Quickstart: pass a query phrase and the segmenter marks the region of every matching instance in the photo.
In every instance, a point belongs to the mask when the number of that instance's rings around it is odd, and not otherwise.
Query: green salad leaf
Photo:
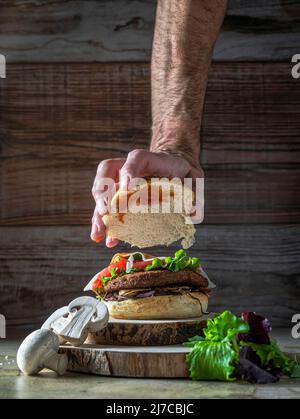
[[[204,337],[200,336],[195,336],[193,337],[188,339],[188,341],[183,344],[184,346],[189,347],[193,347],[196,343],[201,342],[205,340]]]
[[[249,332],[249,326],[245,321],[228,311],[225,311],[207,322],[207,327],[203,330],[204,337],[195,336],[187,341],[184,346],[192,347],[192,351],[187,355],[186,360],[189,368],[190,376],[193,380],[217,380],[232,381],[234,372],[238,362],[240,346],[237,340],[237,335]]]
[[[102,286],[106,285],[105,284],[113,279],[117,278],[119,275],[116,268],[112,268],[110,271],[111,276],[110,277],[106,276],[103,276],[101,279]]]
[[[207,326],[204,330],[204,335],[206,340],[220,342],[233,342],[238,334],[249,333],[249,327],[248,323],[228,311],[224,311],[224,312],[217,316],[213,319],[208,319]]]
[[[297,361],[290,358],[282,352],[278,345],[276,341],[272,340],[270,345],[259,344],[248,342],[240,342],[244,346],[250,346],[255,352],[259,357],[263,367],[265,367],[268,369],[276,369],[280,370],[284,374],[290,377],[295,378],[300,378],[300,366]]]
[[[183,248],[175,252],[174,257],[167,257],[163,259],[157,258],[153,259],[152,263],[145,268],[145,271],[149,271],[157,269],[166,269],[173,272],[177,272],[181,270],[187,269],[196,270],[200,267],[200,263],[199,258],[193,257],[189,257]]]
[[[195,343],[193,349],[186,357],[189,368],[191,380],[210,380],[233,381],[233,373],[235,369],[235,366],[238,361],[238,355],[235,350],[233,350],[229,342],[222,342],[200,341]]]
[[[300,365],[296,359],[292,359],[283,353],[276,342],[269,339],[270,344],[265,344],[246,340],[250,337],[254,339],[255,335],[253,325],[253,319],[256,317],[260,321],[265,319],[259,316],[254,313],[250,313],[252,321],[252,331],[251,326],[244,316],[238,317],[228,311],[224,311],[207,322],[207,326],[203,331],[203,336],[195,336],[189,339],[184,345],[191,348],[191,352],[186,357],[186,361],[189,369],[190,377],[194,380],[218,380],[231,381],[238,377],[246,379],[251,382],[255,382],[262,383],[262,377],[265,383],[273,382],[281,374],[294,378],[300,378]],[[243,357],[244,350],[248,350],[248,357]],[[243,373],[241,376],[241,366]]]
[[[158,269],[162,269],[164,268],[163,263],[164,262],[160,259],[158,258],[154,258],[156,259],[153,259],[150,265],[146,266],[145,271],[155,270]]]

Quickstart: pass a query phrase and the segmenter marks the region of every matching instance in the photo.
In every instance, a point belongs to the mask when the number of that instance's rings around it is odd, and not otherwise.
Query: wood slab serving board
[[[78,348],[66,345],[61,347],[61,353],[66,353],[69,359],[68,370],[74,372],[87,373],[95,375],[138,378],[188,378],[188,373],[185,358],[190,349],[182,345],[138,347],[134,346],[100,346],[84,345]]]
[[[172,345],[181,344],[191,337],[200,334],[206,325],[208,319],[213,317],[213,314],[196,318],[171,320],[123,320],[111,318],[107,327],[99,332],[90,335],[85,343],[92,345],[104,345],[149,346]]]
[[[69,359],[68,369],[69,371],[99,375],[125,377],[174,378],[187,378],[188,374],[185,358],[190,349],[181,345],[191,337],[201,333],[209,318],[213,317],[213,313],[199,318],[170,320],[121,320],[111,318],[106,328],[95,334],[90,334],[84,346],[74,347],[67,345],[61,346],[61,352],[67,354]]]

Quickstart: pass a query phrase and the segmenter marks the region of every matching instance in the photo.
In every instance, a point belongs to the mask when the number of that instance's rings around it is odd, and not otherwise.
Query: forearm
[[[182,155],[195,167],[198,163],[200,144],[200,128],[209,68],[214,44],[222,24],[228,0],[158,0],[156,23],[153,47],[151,75],[152,81],[152,132],[151,151],[166,151]]]

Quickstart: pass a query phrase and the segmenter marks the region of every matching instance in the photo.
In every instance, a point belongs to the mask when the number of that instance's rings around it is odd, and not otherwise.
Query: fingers
[[[98,167],[92,190],[92,193],[94,198],[100,215],[104,215],[107,211],[110,201],[115,192],[115,184],[118,180],[119,176],[119,172],[125,161],[124,159],[112,159],[108,160],[105,160],[100,163]]]
[[[177,177],[184,178],[190,170],[190,164],[182,157],[169,154],[155,153],[145,150],[138,149],[129,153],[125,163],[120,171],[120,189],[127,189],[129,182],[133,179],[147,176],[170,177],[170,178]]]
[[[113,159],[109,160],[105,160],[100,163],[98,167],[92,190],[92,193],[96,203],[94,214],[92,219],[91,238],[94,241],[98,243],[103,240],[106,235],[106,229],[102,219],[102,216],[106,214],[109,208],[111,199],[115,192],[116,186],[119,176],[119,172],[125,161],[124,159]],[[109,247],[113,247],[119,242],[112,238],[106,238],[106,245]]]
[[[97,243],[101,242],[105,236],[106,232],[105,230],[105,226],[103,222],[102,217],[98,214],[97,207],[95,207],[94,214],[92,219],[92,223],[91,236],[90,234],[91,239]]]
[[[183,157],[171,154],[155,152],[151,152],[146,150],[137,149],[129,153],[126,159],[118,159],[104,160],[99,164],[92,191],[96,204],[92,224],[91,236],[92,240],[99,242],[104,239],[106,232],[105,226],[101,217],[109,212],[111,199],[116,191],[116,186],[119,181],[120,189],[127,189],[129,184],[133,179],[146,177],[150,176],[155,177],[164,177],[171,178],[178,177],[182,179],[189,175],[192,177],[203,177],[203,173],[198,169],[192,169],[188,161]],[[107,236],[106,239],[106,246],[112,248],[118,244],[118,240]]]
[[[110,248],[112,248],[116,246],[118,246],[116,245],[120,242],[116,239],[112,238],[108,236],[106,238],[106,246]]]
[[[106,229],[101,216],[99,215],[98,210],[96,205],[94,212],[94,214],[92,219],[92,223],[91,236],[90,234],[91,239],[97,243],[99,243],[103,240],[106,235]],[[106,239],[106,246],[110,248],[112,248],[116,246],[119,242],[118,240],[107,236]]]
[[[128,155],[125,163],[122,167],[120,171],[120,189],[127,189],[128,184],[133,178],[141,177],[145,170],[145,166],[147,158],[146,150],[133,150],[132,152],[128,153]]]

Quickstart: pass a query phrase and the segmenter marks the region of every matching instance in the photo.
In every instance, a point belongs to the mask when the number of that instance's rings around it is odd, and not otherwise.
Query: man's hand
[[[91,239],[96,242],[102,241],[106,235],[105,226],[102,219],[103,215],[107,212],[107,202],[104,201],[107,195],[101,186],[101,180],[105,178],[112,178],[121,189],[127,189],[128,182],[137,177],[143,178],[147,176],[160,177],[167,177],[172,178],[177,177],[181,178],[188,177],[192,178],[203,177],[203,172],[200,167],[193,167],[183,156],[160,152],[151,152],[146,150],[138,149],[132,151],[128,154],[127,159],[116,159],[104,160],[99,164],[92,191],[96,204],[94,214],[92,220],[92,224]],[[112,238],[106,237],[106,243],[107,247],[113,247],[117,245],[118,241]]]
[[[170,0],[159,0],[157,11],[151,68],[152,94],[152,135],[150,151],[142,150],[135,150],[129,153],[127,159],[115,159],[102,161],[98,167],[93,189],[93,193],[96,203],[92,224],[91,239],[97,242],[101,241],[106,235],[105,227],[102,218],[107,210],[107,204],[104,200],[107,196],[101,186],[101,180],[108,177],[114,180],[122,189],[126,189],[129,181],[137,177],[142,178],[147,176],[160,177],[198,178],[204,175],[199,165],[200,141],[200,128],[209,68],[214,44],[221,26],[228,0],[184,0],[177,2]],[[114,247],[118,242],[112,238],[107,238],[106,243],[107,247]]]

